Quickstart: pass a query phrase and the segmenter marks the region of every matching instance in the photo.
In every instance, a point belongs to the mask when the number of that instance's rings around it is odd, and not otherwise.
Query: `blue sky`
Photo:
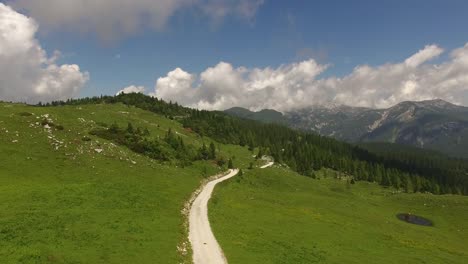
[[[228,62],[239,76],[245,74],[237,67],[245,67],[249,69],[277,69],[282,65],[292,65],[311,59],[320,66],[327,66],[314,76],[314,80],[329,78],[343,78],[352,75],[354,69],[363,65],[377,66],[401,63],[428,45],[434,44],[445,52],[430,57],[430,63],[439,64],[449,60],[450,52],[463,47],[468,41],[468,1],[456,0],[447,1],[425,0],[400,1],[394,0],[374,1],[370,0],[286,1],[260,0],[195,0],[196,4],[168,9],[165,23],[155,26],[144,24],[130,30],[117,29],[110,39],[102,36],[106,29],[93,29],[119,20],[109,14],[117,10],[122,17],[147,21],[136,12],[126,12],[116,2],[133,3],[127,0],[106,1],[109,15],[85,6],[82,13],[75,7],[59,6],[57,0],[11,0],[4,2],[16,11],[37,22],[40,26],[35,35],[42,49],[46,50],[50,58],[56,49],[62,54],[55,64],[78,64],[82,72],[89,72],[89,78],[79,91],[78,96],[87,96],[103,94],[113,94],[124,87],[131,85],[145,86],[148,92],[153,91],[157,79],[179,67],[191,76],[193,88],[197,88],[200,76],[207,68],[216,66],[220,62]],[[373,102],[356,101],[356,105],[377,106],[399,101],[405,99],[403,95],[392,99],[390,94],[385,98],[376,98]],[[449,99],[461,93],[466,94],[465,88],[457,88],[456,92],[446,96],[440,92],[432,92],[428,98],[439,97]],[[150,0],[137,0],[135,5],[146,9],[152,5]],[[248,6],[254,2],[251,13],[237,11],[239,6]],[[89,12],[95,15],[89,25],[82,27],[76,24],[88,24]],[[406,98],[411,99],[427,98],[418,94]],[[210,102],[223,95],[216,95],[204,100]],[[153,17],[160,17],[163,11],[157,10]],[[245,83],[254,82],[251,76],[246,78]],[[337,100],[339,95],[329,96],[330,100]],[[215,15],[221,10],[227,12],[220,16]],[[399,83],[410,80],[405,76]],[[307,83],[311,87],[317,83]],[[154,5],[159,8],[157,0]],[[304,87],[303,92],[310,88]],[[296,86],[306,86],[300,83]]]
[[[227,61],[236,66],[257,67],[276,66],[312,57],[323,63],[329,63],[333,65],[323,76],[348,74],[356,65],[363,64],[375,65],[402,60],[428,44],[437,44],[446,49],[462,46],[468,39],[468,30],[467,1],[414,0],[410,1],[374,1],[370,0],[352,1],[335,0],[333,1],[267,1],[259,8],[253,21],[241,21],[235,18],[226,18],[216,29],[206,20],[200,21],[186,13],[173,17],[164,32],[157,32],[146,30],[137,36],[105,44],[99,41],[95,36],[79,34],[75,32],[56,32],[39,35],[44,48],[49,51],[60,50],[65,54],[62,62],[75,63],[92,75],[87,88],[83,90],[83,95],[110,94],[127,85],[136,84],[153,88],[156,78],[179,66],[189,72],[199,72],[221,61]]]

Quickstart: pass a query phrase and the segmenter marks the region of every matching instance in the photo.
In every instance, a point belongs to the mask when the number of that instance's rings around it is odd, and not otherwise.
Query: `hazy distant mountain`
[[[350,142],[386,142],[397,143],[425,148],[438,150],[453,156],[459,156],[468,158],[468,107],[458,106],[442,100],[430,100],[418,102],[403,102],[387,109],[375,109],[337,105],[316,106],[304,109],[283,113],[272,110],[263,110],[259,112],[253,112],[242,108],[238,108],[226,110],[227,113],[238,116],[266,122],[275,122],[287,124],[291,127],[307,131],[313,131],[323,135],[330,136]]]
[[[225,112],[231,115],[243,118],[255,120],[264,122],[269,123],[280,123],[287,124],[287,119],[282,113],[275,110],[267,109],[262,110],[257,112],[254,112],[244,108],[240,107],[234,107],[229,109],[225,110]]]

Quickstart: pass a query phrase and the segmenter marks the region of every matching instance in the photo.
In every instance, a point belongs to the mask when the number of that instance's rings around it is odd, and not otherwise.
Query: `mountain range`
[[[360,107],[354,107],[343,105],[322,105],[290,111],[282,113],[271,109],[267,109],[256,112],[243,108],[235,107],[224,111],[228,114],[269,123],[280,123],[296,129],[313,132],[352,143],[383,142],[402,144],[427,149],[436,150],[454,157],[468,158],[468,107],[456,105],[439,99],[422,101],[405,101],[386,109],[376,109]]]

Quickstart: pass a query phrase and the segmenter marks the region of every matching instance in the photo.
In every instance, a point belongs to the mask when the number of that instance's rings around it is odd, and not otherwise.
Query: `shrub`
[[[97,125],[103,127],[108,127],[108,125],[106,123],[102,122],[98,121],[100,122],[96,122]]]
[[[18,113],[18,115],[26,117],[28,116],[32,116],[34,114],[27,112],[22,112]]]
[[[219,167],[223,167],[226,163],[226,161],[224,157],[219,157],[216,161],[216,162]]]
[[[200,156],[193,145],[185,144],[182,138],[174,133],[170,130],[168,131],[164,140],[152,140],[145,137],[149,135],[148,129],[144,128],[139,128],[135,129],[133,125],[129,122],[126,128],[121,128],[115,123],[107,128],[95,128],[88,133],[114,142],[120,145],[124,145],[133,151],[147,156],[153,159],[164,161],[169,161],[173,159],[178,159],[178,165],[183,167],[191,164],[192,161],[199,159]]]

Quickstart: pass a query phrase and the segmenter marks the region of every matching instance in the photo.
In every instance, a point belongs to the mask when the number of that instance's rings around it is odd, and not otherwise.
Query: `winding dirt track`
[[[189,217],[189,239],[191,243],[193,252],[193,262],[196,264],[216,264],[227,263],[227,262],[221,249],[212,232],[209,222],[207,204],[210,198],[215,185],[236,175],[239,170],[235,169],[230,171],[227,175],[208,183],[203,189],[194,201],[191,207]]]
[[[227,262],[222,250],[215,238],[210,226],[208,216],[208,210],[207,205],[216,184],[235,176],[240,171],[237,169],[231,169],[228,174],[218,179],[209,182],[201,191],[192,204],[189,215],[189,238],[193,252],[193,264],[222,264]],[[273,162],[270,162],[260,168],[265,168],[273,165]]]

